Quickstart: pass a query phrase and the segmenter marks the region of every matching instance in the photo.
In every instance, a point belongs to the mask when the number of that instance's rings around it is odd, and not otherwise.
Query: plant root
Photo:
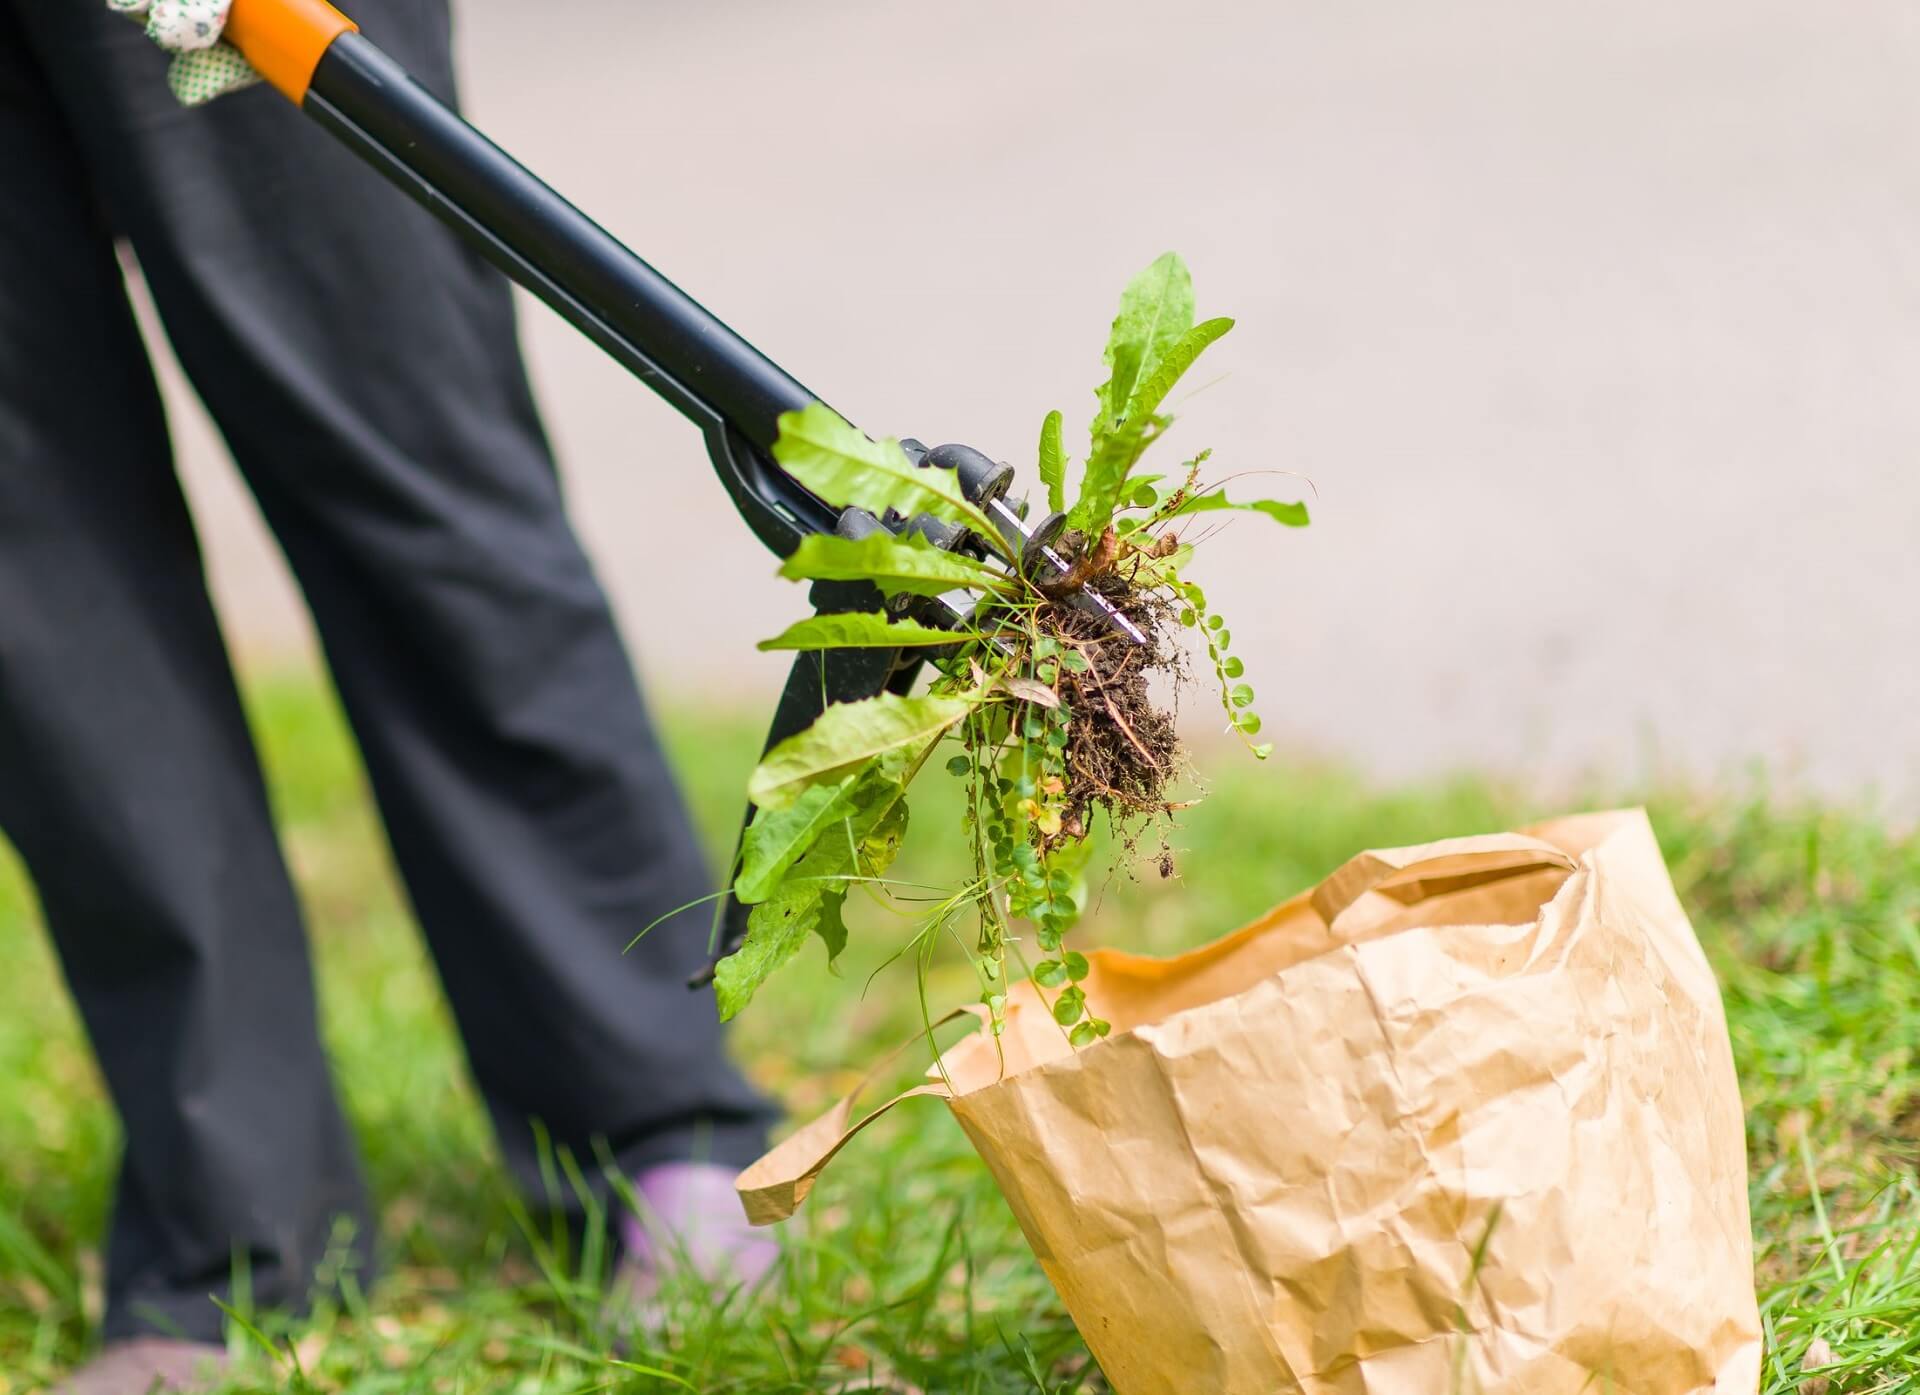
[[[1171,813],[1166,790],[1180,764],[1175,719],[1154,703],[1148,687],[1156,671],[1178,677],[1178,651],[1171,634],[1176,608],[1163,597],[1137,588],[1117,572],[1106,569],[1085,582],[1135,622],[1149,638],[1146,647],[1131,644],[1096,615],[1090,615],[1063,599],[1042,604],[1036,617],[1039,630],[1085,660],[1085,668],[1063,667],[1059,675],[1059,693],[1071,712],[1066,752],[1067,784],[1061,838],[1086,836],[1093,810],[1104,810],[1116,826]],[[1094,553],[1111,555],[1109,548],[1095,547]]]

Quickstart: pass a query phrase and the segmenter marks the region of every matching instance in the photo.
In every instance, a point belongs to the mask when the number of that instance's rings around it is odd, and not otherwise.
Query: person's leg
[[[207,1295],[226,1292],[233,1263],[245,1263],[260,1303],[294,1305],[304,1300],[341,1216],[356,1220],[360,1247],[372,1238],[350,1142],[322,1057],[301,917],[272,830],[260,775],[203,582],[198,546],[174,476],[158,397],[80,157],[21,33],[14,0],[0,0],[0,354],[0,823],[25,859],[124,1127],[126,1144],[108,1248],[106,1337],[153,1331],[217,1339],[224,1319]]]
[[[710,877],[647,716],[605,598],[563,512],[560,489],[518,356],[509,290],[502,279],[270,91],[245,92],[188,115],[164,110],[158,85],[135,86],[148,64],[84,7],[57,6],[71,35],[66,94],[100,160],[177,351],[229,440],[306,591],[409,891],[434,953],[509,1161],[526,1186],[538,1188],[535,1119],[592,1174],[594,1141],[604,1139],[627,1167],[703,1153],[729,1165],[747,1162],[761,1146],[765,1106],[725,1060],[712,1000],[684,987],[706,952],[707,918],[697,912],[665,922],[627,953],[624,946],[655,918],[710,891]],[[441,0],[385,0],[362,15],[368,33],[443,95],[452,90],[447,11]]]

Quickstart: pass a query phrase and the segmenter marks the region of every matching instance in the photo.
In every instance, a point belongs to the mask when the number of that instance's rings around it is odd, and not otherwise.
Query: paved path
[[[462,38],[472,110],[497,137],[869,429],[968,440],[1023,462],[1048,407],[1085,421],[1112,296],[1134,267],[1173,246],[1194,264],[1203,310],[1240,317],[1168,447],[1212,444],[1223,467],[1302,470],[1317,484],[1316,526],[1304,535],[1238,522],[1203,562],[1281,739],[1351,755],[1384,774],[1483,764],[1537,776],[1634,778],[1653,762],[1712,772],[1758,757],[1832,792],[1879,788],[1911,806],[1920,779],[1920,16],[1894,0],[1831,9],[1747,0],[1414,4],[977,0],[961,5],[740,0],[711,5],[547,0],[580,31],[564,49],[527,32],[528,5],[466,0]],[[802,606],[732,520],[689,432],[543,312],[532,313],[527,338],[582,521],[655,687],[770,702],[780,665],[750,649]],[[251,650],[301,643],[290,598],[200,426],[181,431],[231,628]]]

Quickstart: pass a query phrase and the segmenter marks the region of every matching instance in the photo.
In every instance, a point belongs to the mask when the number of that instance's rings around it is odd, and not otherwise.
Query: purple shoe
[[[219,1346],[158,1337],[142,1337],[118,1341],[107,1346],[98,1356],[54,1389],[53,1395],[189,1395],[209,1389],[227,1366],[225,1350]]]
[[[773,1237],[749,1225],[734,1187],[737,1171],[717,1164],[665,1163],[644,1170],[633,1179],[641,1213],[622,1216],[619,1233],[625,1252],[620,1279],[635,1302],[651,1299],[669,1273],[687,1272],[712,1285],[754,1287],[764,1279],[779,1254]]]

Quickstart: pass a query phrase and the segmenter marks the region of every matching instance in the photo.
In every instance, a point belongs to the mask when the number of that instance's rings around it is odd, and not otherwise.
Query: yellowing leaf
[[[1017,675],[1008,675],[1002,680],[1007,691],[1015,696],[1051,709],[1059,707],[1060,699],[1050,687],[1035,680]]]

